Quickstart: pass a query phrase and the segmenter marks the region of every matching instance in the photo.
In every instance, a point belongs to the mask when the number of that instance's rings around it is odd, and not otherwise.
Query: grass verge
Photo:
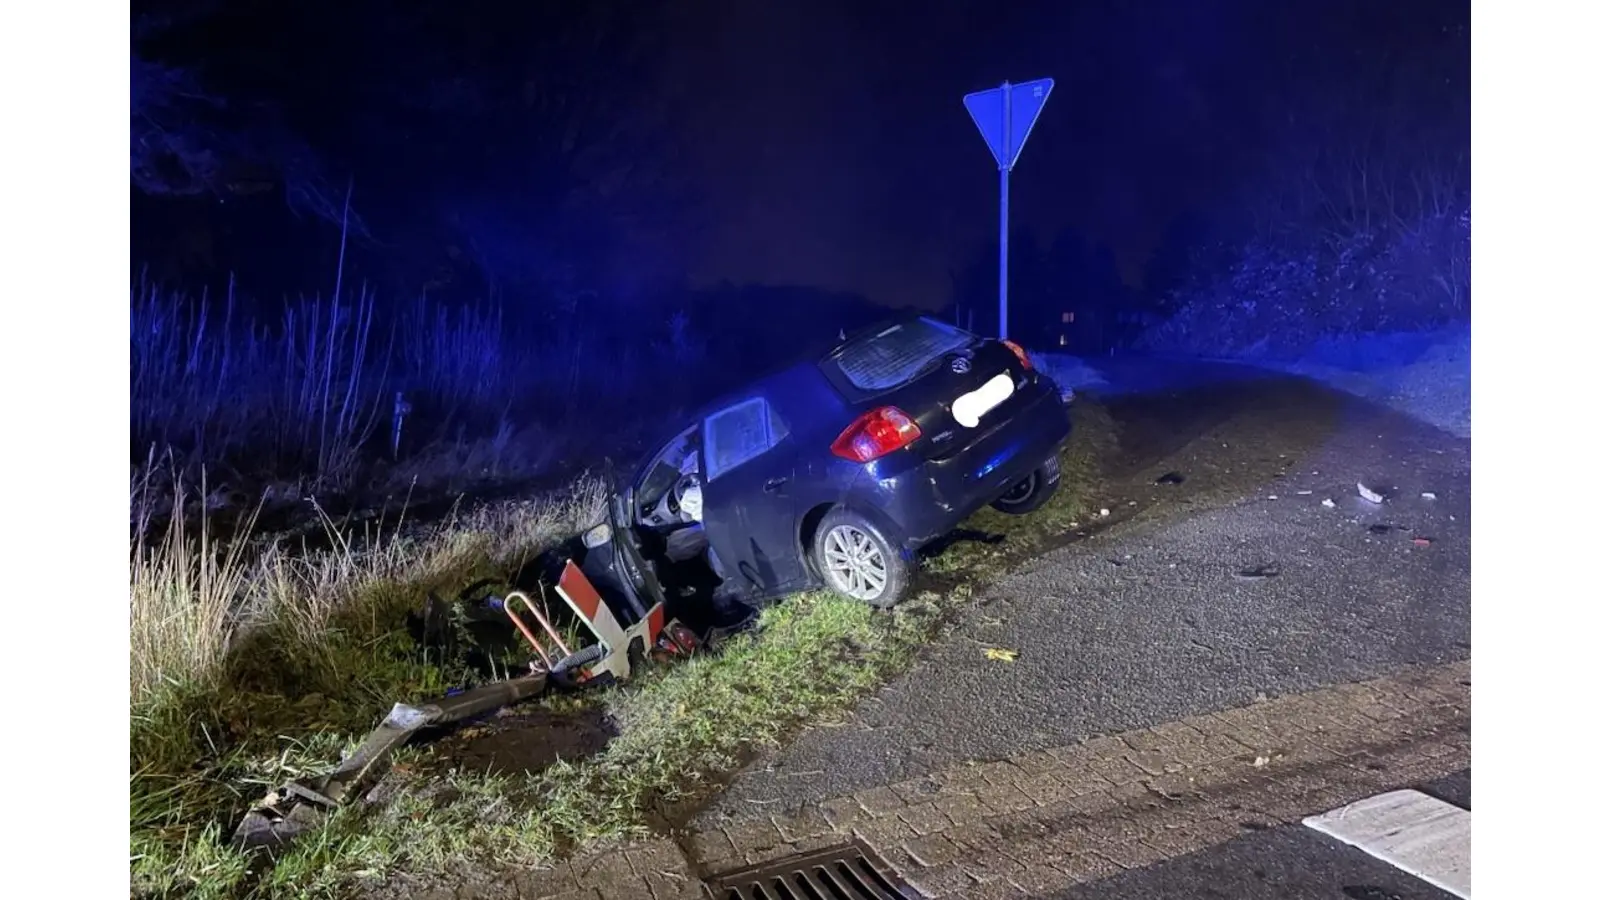
[[[329,765],[371,726],[376,716],[395,699],[441,692],[454,676],[447,661],[418,659],[395,634],[395,614],[431,587],[475,576],[512,548],[528,549],[553,536],[554,514],[514,539],[490,527],[447,529],[370,570],[357,563],[325,573],[323,601],[307,602],[307,593],[279,593],[273,609],[321,610],[305,619],[267,616],[265,632],[275,635],[285,619],[296,654],[266,654],[257,640],[229,646],[214,678],[187,694],[147,693],[143,739],[136,701],[132,832],[135,893],[147,896],[288,897],[345,896],[357,885],[404,871],[443,871],[478,860],[533,864],[605,840],[648,833],[664,808],[694,797],[794,728],[841,714],[911,660],[948,614],[983,582],[1055,541],[1069,522],[1083,519],[1098,484],[1101,461],[1115,448],[1114,424],[1103,408],[1085,401],[1076,409],[1076,435],[1063,456],[1063,489],[1045,508],[1023,519],[982,512],[968,526],[1007,535],[1001,544],[958,542],[928,564],[937,587],[885,614],[824,593],[794,597],[765,611],[757,628],[725,641],[717,651],[645,675],[627,687],[578,699],[556,698],[546,704],[602,703],[619,732],[598,754],[526,775],[447,771],[423,765],[428,749],[408,750],[385,781],[382,801],[348,807],[270,866],[253,872],[251,861],[227,848],[225,831],[251,799],[296,770]],[[229,722],[230,710],[249,710],[249,722],[219,746],[196,740]],[[245,662],[289,667],[297,675],[257,672],[251,682]],[[280,698],[268,699],[263,683],[287,689]],[[442,556],[432,540],[462,545]],[[259,584],[260,569],[240,583]]]

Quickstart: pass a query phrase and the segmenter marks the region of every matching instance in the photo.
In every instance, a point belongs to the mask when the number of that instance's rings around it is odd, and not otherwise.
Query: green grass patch
[[[174,746],[141,767],[136,738],[133,823],[135,893],[151,896],[238,897],[334,897],[348,892],[352,884],[408,870],[442,871],[477,860],[542,862],[599,842],[648,833],[666,809],[693,798],[740,767],[749,756],[804,725],[842,714],[913,659],[950,611],[968,599],[982,582],[1043,547],[1087,513],[1100,480],[1100,462],[1115,448],[1115,431],[1103,407],[1080,401],[1074,438],[1063,456],[1063,487],[1047,506],[1027,518],[983,512],[968,526],[1006,534],[999,544],[957,543],[928,564],[940,585],[886,613],[828,594],[798,595],[764,611],[756,628],[723,641],[714,651],[644,674],[630,685],[579,698],[551,697],[545,705],[603,704],[620,731],[596,756],[557,764],[536,774],[499,775],[451,771],[399,761],[384,783],[385,801],[342,809],[273,864],[255,871],[225,844],[226,833],[250,800],[288,775],[329,765],[363,735],[392,701],[442,693],[449,667],[410,655],[378,612],[403,608],[415,595],[399,580],[376,581],[386,599],[354,604],[363,615],[335,614],[320,647],[298,646],[291,659],[256,650],[239,658],[286,668],[244,676],[225,668],[234,691],[204,693],[200,705],[166,704],[162,715],[190,715],[185,726],[170,720],[149,724],[150,734]],[[229,721],[228,704],[242,702],[243,735],[229,731],[227,749],[206,750],[209,730]],[[299,692],[280,698],[235,693],[252,679]],[[440,578],[474,566],[459,565],[433,571]],[[406,751],[412,761],[427,758],[427,748]],[[486,555],[480,550],[456,558],[461,564]]]

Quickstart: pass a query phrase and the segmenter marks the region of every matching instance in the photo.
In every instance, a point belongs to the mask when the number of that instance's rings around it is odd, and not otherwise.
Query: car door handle
[[[774,493],[780,490],[783,485],[787,483],[788,478],[784,477],[777,477],[766,480],[764,487],[764,491],[768,493]]]

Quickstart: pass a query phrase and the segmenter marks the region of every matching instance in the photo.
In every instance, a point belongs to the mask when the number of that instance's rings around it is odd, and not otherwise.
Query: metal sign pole
[[[1009,215],[1009,175],[1011,166],[1003,161],[1000,166],[1000,221],[999,244],[999,290],[998,335],[1003,340],[1008,338],[1008,285]],[[1012,159],[1011,144],[1011,86],[1008,81],[1002,83],[1002,160]]]
[[[1042,79],[1014,86],[1008,80],[998,87],[966,95],[963,102],[996,160],[1000,173],[1000,213],[998,293],[998,333],[1001,339],[1008,338],[1009,177],[1011,171],[1053,87],[1053,79]],[[1013,87],[1021,87],[1020,108],[1014,106]],[[1013,122],[1014,115],[1022,121]]]

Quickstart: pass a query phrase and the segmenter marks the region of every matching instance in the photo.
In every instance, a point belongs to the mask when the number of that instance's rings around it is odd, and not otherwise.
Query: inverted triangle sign
[[[1014,85],[1007,83],[1000,87],[965,95],[963,102],[1000,167],[1007,170],[1013,167],[1053,87],[1053,79],[1042,79]]]

